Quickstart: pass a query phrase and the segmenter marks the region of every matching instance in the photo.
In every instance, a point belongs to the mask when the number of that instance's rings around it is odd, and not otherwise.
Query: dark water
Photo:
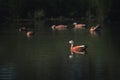
[[[61,31],[52,31],[51,28],[44,24],[40,23],[38,26],[38,24],[34,25],[35,27],[30,29],[35,32],[35,35],[29,38],[27,37],[25,32],[19,32],[18,30],[20,26],[19,26],[15,24],[8,25],[9,27],[5,26],[1,29],[0,36],[0,80],[120,80],[120,57],[119,44],[119,35],[117,34],[117,30],[115,30],[111,28],[109,28],[109,25],[103,25],[100,34],[95,35],[91,35],[89,31],[89,28],[81,30],[74,30],[70,28],[69,30]],[[79,55],[75,54],[72,59],[69,58],[70,50],[69,52],[70,44],[68,43],[71,39],[75,41],[75,45],[84,44],[88,46],[86,55]]]

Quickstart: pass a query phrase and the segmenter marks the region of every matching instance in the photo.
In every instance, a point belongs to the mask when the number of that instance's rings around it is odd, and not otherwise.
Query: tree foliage
[[[107,15],[109,13],[111,6],[111,4],[112,0],[0,0],[0,7],[1,5],[0,9],[1,15],[6,16],[11,16],[15,17],[17,16],[25,18],[34,17],[38,16],[38,17],[42,16],[43,18],[43,16],[48,17],[57,17],[61,16],[66,17],[79,17],[91,15]]]

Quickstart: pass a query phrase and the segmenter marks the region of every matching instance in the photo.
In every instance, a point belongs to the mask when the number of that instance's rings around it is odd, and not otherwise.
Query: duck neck
[[[71,46],[71,50],[73,46],[73,45],[72,43]]]
[[[71,44],[70,50],[72,55],[73,55],[73,50],[72,52],[73,44]]]

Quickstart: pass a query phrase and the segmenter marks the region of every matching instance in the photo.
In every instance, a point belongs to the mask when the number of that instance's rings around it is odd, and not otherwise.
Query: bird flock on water
[[[71,55],[70,53],[69,58],[72,58],[73,56],[73,54],[80,54],[85,55],[86,50],[87,46],[88,45],[78,45],[74,46],[74,41],[72,40],[69,41],[70,45],[70,49]],[[53,31],[59,31],[64,30],[68,30],[68,26],[63,24],[58,24],[60,25],[52,25],[51,28]],[[29,30],[25,27],[20,27],[19,30],[19,32],[25,32],[25,33],[28,38],[32,37],[35,33],[33,30]],[[98,25],[92,26],[89,28],[89,31],[91,35],[95,35],[97,31],[100,31],[100,24],[96,24]],[[82,23],[79,24],[79,23],[74,22],[73,24],[73,28],[71,29],[86,29],[87,25]]]

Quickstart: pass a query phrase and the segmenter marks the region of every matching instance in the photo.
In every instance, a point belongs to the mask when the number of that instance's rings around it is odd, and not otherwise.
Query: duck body
[[[30,37],[35,34],[34,33],[33,31],[30,31],[26,32],[27,37]]]
[[[79,54],[81,54],[81,52],[84,52],[86,48],[85,49],[85,45],[80,45],[82,46],[73,46],[69,49],[74,53]]]
[[[91,32],[96,31],[98,31],[100,29],[100,25],[96,25],[95,28],[93,25],[90,29]]]
[[[75,21],[73,24],[75,29],[84,29],[86,26],[86,24],[77,24]]]
[[[67,25],[53,25],[52,28],[54,30],[66,30],[67,29]]]
[[[84,54],[81,52],[85,52],[86,48],[86,46],[85,45],[81,45],[75,46],[73,44],[73,40],[69,41],[70,45],[71,44],[70,48],[71,54],[75,53],[76,54]]]

